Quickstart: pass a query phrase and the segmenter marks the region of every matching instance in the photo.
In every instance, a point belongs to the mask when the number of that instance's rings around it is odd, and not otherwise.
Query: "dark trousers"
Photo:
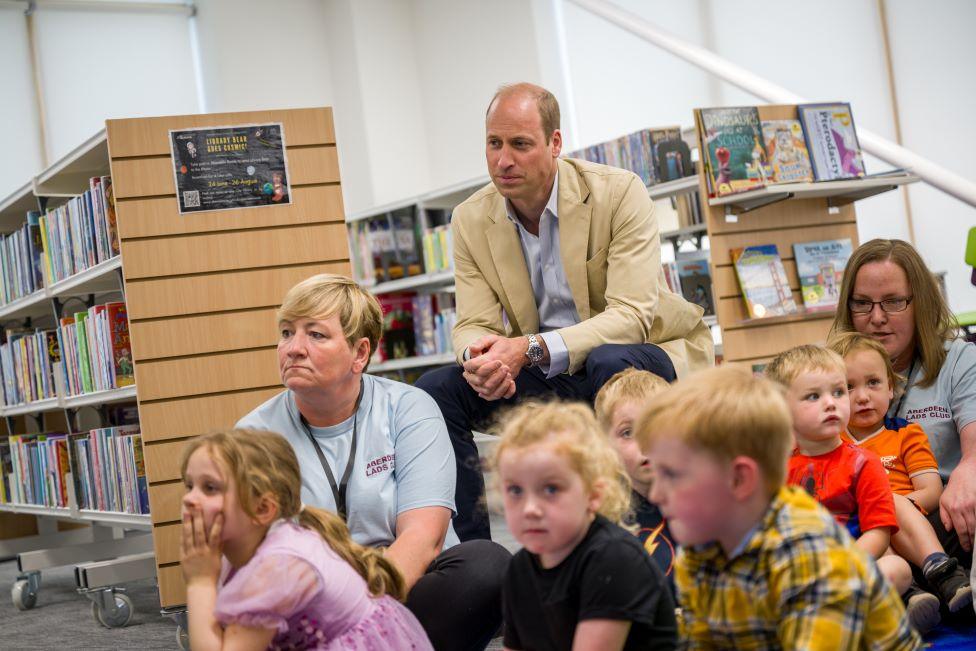
[[[418,619],[437,651],[464,651],[484,649],[499,629],[502,621],[502,584],[512,555],[504,548],[492,541],[476,540],[462,543],[444,551],[431,563],[424,576],[420,578],[408,594],[406,605]]]
[[[453,521],[454,528],[461,540],[490,539],[489,517],[485,503],[485,486],[477,448],[471,431],[487,424],[496,410],[526,397],[551,395],[564,399],[592,402],[599,389],[616,373],[630,367],[649,371],[671,382],[676,378],[672,361],[661,348],[652,344],[618,345],[608,344],[593,349],[587,359],[584,370],[572,375],[563,374],[547,379],[539,368],[524,368],[516,379],[516,395],[509,400],[486,401],[479,397],[463,377],[463,369],[456,364],[427,372],[415,383],[434,398],[443,414],[455,452],[457,465],[457,481],[455,498],[457,513]]]

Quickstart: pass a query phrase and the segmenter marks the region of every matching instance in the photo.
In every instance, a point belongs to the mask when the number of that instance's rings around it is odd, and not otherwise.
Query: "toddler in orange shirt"
[[[937,508],[943,488],[937,465],[924,430],[916,423],[897,423],[899,429],[887,429],[885,420],[897,378],[885,348],[879,341],[861,334],[848,332],[835,335],[827,345],[844,358],[851,406],[849,424],[844,436],[852,443],[876,453],[882,462],[895,498],[895,511],[899,529],[891,538],[889,553],[893,551],[922,570],[927,582],[938,592],[939,599],[952,613],[972,603],[972,594],[968,578],[954,559],[947,556],[926,516],[931,511]],[[905,597],[927,599],[931,604],[933,622],[938,622],[938,609],[932,596],[923,594],[913,585],[914,594]]]

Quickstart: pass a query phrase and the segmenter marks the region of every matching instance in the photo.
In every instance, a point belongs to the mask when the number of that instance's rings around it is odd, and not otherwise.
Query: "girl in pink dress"
[[[365,548],[353,542],[343,521],[332,513],[300,505],[300,469],[292,446],[279,435],[268,432],[237,430],[207,435],[190,441],[184,453],[181,472],[187,489],[183,499],[182,568],[187,587],[190,645],[196,651],[227,649],[431,650],[430,642],[414,615],[402,604],[404,585],[398,570],[376,549]]]

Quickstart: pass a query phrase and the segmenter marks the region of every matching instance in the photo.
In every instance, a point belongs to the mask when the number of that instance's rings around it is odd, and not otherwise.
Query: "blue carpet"
[[[962,650],[971,651],[976,648],[976,624],[970,623],[963,624],[945,625],[940,626],[925,636],[925,640],[927,648],[949,651]]]

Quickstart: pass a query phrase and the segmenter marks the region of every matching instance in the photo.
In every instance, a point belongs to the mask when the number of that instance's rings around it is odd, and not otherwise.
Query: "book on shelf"
[[[673,293],[681,295],[681,286],[677,271],[677,266],[676,261],[662,262],[662,274],[669,289]]]
[[[91,177],[87,192],[70,199],[63,205],[49,211],[39,218],[40,237],[43,249],[43,268],[47,285],[58,282],[118,255],[118,235],[110,177]]]
[[[40,228],[40,213],[32,211],[27,213],[25,222],[20,228],[5,236],[0,241],[0,299],[4,304],[29,295],[44,288],[43,255],[43,247]]]
[[[119,426],[94,429],[88,432],[73,434],[69,437],[71,469],[74,477],[77,502],[80,509],[137,514],[149,513],[148,491],[141,434],[138,425]]]
[[[51,366],[55,374],[55,385],[63,385],[64,391],[57,395],[70,396],[125,387],[134,384],[133,366],[126,308],[123,302],[112,302],[93,306],[86,311],[60,318],[56,341],[60,355],[58,359],[51,358]]]
[[[793,298],[786,272],[775,244],[769,244],[732,249],[731,256],[750,318],[760,318],[798,313],[797,307]]]
[[[9,502],[19,504],[30,504],[48,507],[68,507],[68,493],[66,479],[69,466],[67,435],[62,433],[41,433],[39,434],[22,434],[10,436],[7,441],[10,459]]]
[[[383,333],[378,345],[378,352],[382,361],[411,357],[415,355],[415,338],[413,322],[413,298],[415,294],[411,292],[396,292],[382,294],[378,298],[383,314]]]
[[[706,150],[702,155],[707,177],[710,196],[724,196],[763,187],[769,176],[768,162],[763,144],[763,136],[757,107],[739,107],[705,108],[696,111],[701,140]]]
[[[863,159],[854,124],[850,103],[819,103],[797,105],[799,119],[803,126],[807,147],[811,158],[814,175],[817,181],[826,181],[864,177],[865,171]]]
[[[846,265],[852,253],[852,241],[848,238],[843,239],[798,243],[793,245],[795,259],[801,287],[801,293],[805,309],[812,311],[832,311],[837,308],[841,282]]]
[[[638,175],[647,186],[695,174],[690,149],[682,139],[680,126],[668,126],[642,130],[608,141],[600,143],[566,154],[567,158],[575,158],[629,170]]]
[[[680,293],[687,301],[703,308],[705,316],[715,316],[715,309],[708,253],[705,253],[686,258],[680,258],[675,261],[676,271],[680,285]]]
[[[765,120],[761,122],[767,156],[771,170],[769,184],[803,182],[812,182],[814,178],[801,124],[797,119],[783,119],[781,120]]]
[[[50,339],[57,336],[55,331],[21,329],[6,329],[6,343],[0,345],[0,373],[3,379],[3,405],[10,406],[57,397],[53,375],[53,364],[50,347]]]

